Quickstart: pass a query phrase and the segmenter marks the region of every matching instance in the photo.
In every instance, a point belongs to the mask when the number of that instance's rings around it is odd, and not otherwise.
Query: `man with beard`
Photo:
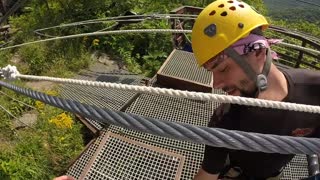
[[[192,45],[193,51],[199,65],[213,73],[213,88],[222,89],[229,95],[288,102],[313,105],[320,105],[320,73],[315,71],[298,69],[280,69],[271,62],[278,56],[270,49],[271,40],[267,40],[262,34],[263,30],[267,29],[268,23],[265,18],[245,3],[239,0],[217,0],[206,7],[196,19],[192,33]],[[293,136],[320,137],[320,115],[316,114],[264,108],[224,104],[217,109],[212,117],[209,126],[241,131]],[[294,156],[274,153],[251,152],[206,146],[202,165],[195,179],[200,180],[223,178],[240,179],[278,179],[284,167]]]

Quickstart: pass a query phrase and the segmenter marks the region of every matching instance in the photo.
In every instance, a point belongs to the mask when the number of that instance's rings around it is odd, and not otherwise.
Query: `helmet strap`
[[[272,59],[271,54],[271,49],[269,48],[267,48],[267,51],[266,60],[264,64],[263,71],[262,69],[261,75],[260,73],[257,77],[257,81],[256,82],[259,92],[263,91],[267,89],[267,78],[270,71]]]
[[[267,77],[269,73],[271,65],[272,59],[271,55],[271,51],[268,47],[267,52],[266,61],[265,61],[263,69],[261,73],[259,74],[256,73],[251,66],[245,59],[245,58],[237,53],[234,49],[229,47],[225,51],[229,57],[231,57],[244,71],[250,79],[254,82],[255,82],[258,92],[257,91],[256,96],[258,96],[260,92],[266,90],[267,88]]]

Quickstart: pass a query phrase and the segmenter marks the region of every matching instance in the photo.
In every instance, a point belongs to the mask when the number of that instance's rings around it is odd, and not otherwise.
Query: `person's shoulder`
[[[320,85],[320,71],[313,70],[307,69],[297,69],[293,68],[285,69],[283,68],[279,70],[281,71],[285,74],[287,78],[290,78],[293,83],[297,85],[301,84],[310,85]]]
[[[289,95],[288,93],[289,101],[291,102],[304,104],[315,105],[319,105],[320,101],[319,90],[320,92],[320,71],[311,70],[303,69],[288,69],[284,71],[282,71],[285,75],[288,81],[289,85]]]

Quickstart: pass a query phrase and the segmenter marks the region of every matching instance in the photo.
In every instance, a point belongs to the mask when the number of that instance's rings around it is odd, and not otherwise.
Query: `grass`
[[[5,112],[0,110],[1,121],[0,122],[0,180],[18,179],[51,179],[59,175],[66,170],[71,160],[77,157],[84,147],[84,143],[82,133],[82,124],[76,121],[73,115],[60,109],[49,106],[22,95],[17,94],[13,91],[2,88],[2,91],[12,97],[35,107],[38,115],[37,121],[33,128],[14,129],[13,124],[14,118],[10,116]],[[90,63],[90,57],[88,52],[80,48],[78,52],[70,51],[61,44],[55,44],[60,48],[60,54],[57,50],[54,45],[45,45],[37,44],[24,47],[16,51],[4,53],[0,52],[2,56],[0,60],[1,67],[9,63],[14,54],[20,57],[19,61],[15,64],[20,72],[24,74],[45,75],[59,77],[72,77],[81,69],[88,67]],[[0,96],[0,105],[9,110],[14,116],[19,117],[24,113],[29,112],[30,108],[5,96]],[[15,82],[9,82],[20,86],[24,86],[24,82],[19,80]],[[45,93],[56,96],[59,92],[52,90]],[[48,50],[53,47],[54,51]]]
[[[33,129],[27,128],[20,130],[15,130],[11,128],[10,123],[0,129],[1,132],[12,132],[8,134],[0,133],[1,140],[0,147],[0,179],[50,179],[62,173],[67,167],[71,160],[75,158],[80,152],[84,146],[81,132],[82,124],[74,120],[74,116],[61,110],[44,104],[40,102],[35,102],[38,113],[38,119],[36,124]]]

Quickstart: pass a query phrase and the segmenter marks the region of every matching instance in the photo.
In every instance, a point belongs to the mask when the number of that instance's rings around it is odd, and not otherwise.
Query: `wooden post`
[[[299,57],[298,55],[297,61],[295,67],[295,68],[299,68],[303,58],[303,54],[304,54],[303,50],[300,50],[299,53]],[[303,40],[302,43],[302,47],[306,47],[306,41]]]

